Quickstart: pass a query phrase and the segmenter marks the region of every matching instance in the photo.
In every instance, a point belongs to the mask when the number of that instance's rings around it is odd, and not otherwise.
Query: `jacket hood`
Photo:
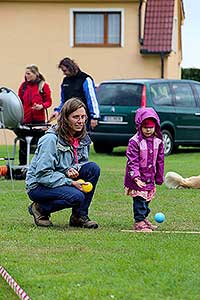
[[[143,121],[148,118],[150,118],[154,119],[156,124],[155,131],[157,137],[161,139],[162,139],[162,135],[160,125],[160,121],[159,117],[156,112],[153,108],[149,107],[150,108],[140,108],[136,111],[135,120],[136,128],[139,134],[139,136],[142,136],[141,126]]]

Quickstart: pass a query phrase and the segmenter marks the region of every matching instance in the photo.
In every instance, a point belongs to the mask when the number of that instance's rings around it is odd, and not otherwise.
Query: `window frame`
[[[100,47],[98,48],[105,47],[105,48],[112,47],[110,48],[124,47],[124,9],[122,8],[71,8],[70,11],[70,47],[77,47],[75,48],[84,47]],[[116,44],[106,44],[108,43],[100,44],[76,44],[75,41],[75,14],[78,13],[101,13],[106,14],[113,13],[117,13],[121,14],[120,33],[120,42]],[[105,36],[105,31],[104,33],[104,38]]]

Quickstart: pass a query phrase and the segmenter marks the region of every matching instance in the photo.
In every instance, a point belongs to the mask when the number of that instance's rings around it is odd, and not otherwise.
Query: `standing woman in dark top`
[[[54,109],[54,111],[51,115],[49,121],[54,120],[52,119],[57,118],[63,106],[66,101],[73,97],[79,98],[86,106],[88,118],[88,129],[93,129],[97,126],[99,117],[99,107],[96,95],[95,87],[94,82],[91,76],[81,71],[79,67],[72,59],[68,58],[64,58],[59,62],[58,68],[62,70],[65,76],[61,85],[61,98],[60,105]]]

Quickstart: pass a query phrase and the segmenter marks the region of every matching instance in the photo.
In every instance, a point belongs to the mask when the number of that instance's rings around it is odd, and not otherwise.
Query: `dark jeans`
[[[31,190],[28,194],[29,198],[33,201],[39,203],[41,210],[44,215],[49,215],[54,212],[67,208],[72,208],[72,214],[79,216],[88,216],[88,210],[91,203],[97,182],[100,175],[100,168],[96,163],[92,162],[88,162],[82,166],[79,172],[79,178],[92,183],[93,187],[92,191],[88,193],[84,193],[76,188],[75,187],[66,185],[54,188],[49,188],[41,185],[36,188]]]
[[[135,222],[139,222],[144,220],[149,214],[150,213],[149,202],[148,202],[143,198],[139,196],[135,197],[133,197],[133,210]]]

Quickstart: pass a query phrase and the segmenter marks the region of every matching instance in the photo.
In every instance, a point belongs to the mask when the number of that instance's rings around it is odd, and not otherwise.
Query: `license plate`
[[[104,116],[104,118],[103,118],[105,122],[123,122],[123,117],[121,116]]]

